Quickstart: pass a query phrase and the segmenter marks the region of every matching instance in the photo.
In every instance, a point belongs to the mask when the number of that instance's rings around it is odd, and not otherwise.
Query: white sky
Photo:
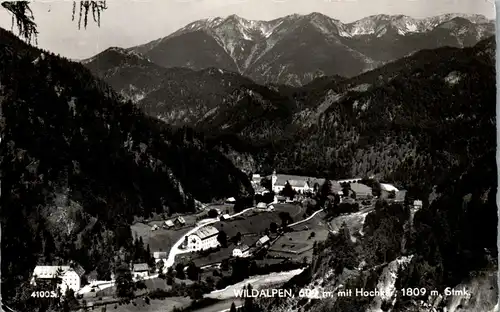
[[[39,31],[38,46],[72,59],[81,59],[90,57],[112,46],[129,47],[145,43],[165,36],[193,21],[204,18],[235,14],[248,19],[268,20],[295,13],[304,14],[319,12],[344,22],[350,22],[373,14],[402,14],[418,18],[448,13],[461,13],[482,14],[489,18],[494,18],[495,12],[493,0],[107,0],[108,9],[102,13],[101,28],[89,21],[89,28],[78,30],[77,21],[71,22],[72,1],[57,1],[37,1],[31,5]],[[11,16],[0,6],[0,27],[11,29]]]

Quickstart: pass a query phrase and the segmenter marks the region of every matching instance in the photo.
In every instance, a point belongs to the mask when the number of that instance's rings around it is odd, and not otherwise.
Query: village
[[[143,220],[132,225],[132,232],[150,247],[155,265],[144,263],[130,263],[130,270],[134,282],[143,282],[146,289],[169,291],[176,284],[188,285],[201,282],[208,286],[205,292],[222,289],[251,276],[287,271],[305,267],[312,261],[315,243],[326,240],[329,232],[336,233],[343,224],[338,224],[342,216],[356,216],[357,228],[350,230],[361,232],[364,217],[373,209],[376,201],[380,198],[395,202],[404,202],[406,192],[386,183],[379,183],[374,187],[373,178],[356,178],[333,181],[319,178],[278,174],[274,172],[267,176],[252,174],[251,181],[256,194],[253,205],[240,211],[235,210],[236,198],[228,198],[223,202],[201,205],[198,212],[191,214],[175,215],[167,219],[158,216],[150,220]],[[116,302],[114,273],[109,281],[98,281],[94,272],[87,273],[74,261],[66,266],[36,266],[33,272],[32,284],[36,285],[37,281],[59,278],[62,294],[69,288],[73,290],[77,297],[90,306]],[[324,191],[326,186],[329,200],[348,207],[356,207],[329,219],[327,210],[315,200],[315,194]],[[422,201],[414,200],[412,205],[418,210],[422,205]]]

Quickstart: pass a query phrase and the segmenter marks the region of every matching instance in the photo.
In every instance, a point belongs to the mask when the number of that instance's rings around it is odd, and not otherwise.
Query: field
[[[273,204],[273,205],[275,209],[278,213],[282,211],[284,212],[288,212],[291,216],[293,218],[294,222],[300,221],[305,211],[305,209],[299,205],[291,204]]]
[[[358,232],[361,232],[363,228],[364,222],[366,215],[372,210],[366,209],[362,211],[350,214],[340,216],[334,219],[330,223],[332,231],[338,231],[344,222],[345,222],[350,231],[351,235]]]
[[[114,309],[114,304],[107,307],[107,311],[124,312],[168,312],[173,311],[174,307],[180,308],[189,306],[191,302],[191,299],[187,297],[172,297],[161,300],[151,300],[149,305],[145,303],[144,299],[140,298],[135,300],[136,306],[132,304],[124,305],[118,305],[116,309]]]
[[[151,228],[153,224],[161,224],[161,222],[157,221],[149,224],[137,223],[131,226],[132,234],[142,237],[143,241],[145,245],[149,244],[151,252],[162,251],[169,252],[171,247],[186,233],[193,227],[190,226],[179,229],[165,230],[167,229],[160,228],[156,231],[152,231]]]
[[[324,241],[328,235],[328,228],[326,223],[323,219],[325,213],[321,212],[311,219],[293,227],[295,231],[286,233],[276,241],[270,249],[269,255],[274,256],[290,257],[295,260],[301,259],[305,256],[310,257],[312,254],[312,248],[315,241]],[[314,237],[310,237],[313,232]]]
[[[223,231],[227,234],[229,238],[236,235],[239,231],[242,235],[251,233],[259,235],[269,228],[271,223],[274,222],[281,226],[281,220],[279,216],[280,211],[289,212],[294,222],[302,220],[303,210],[300,206],[284,204],[274,205],[275,211],[270,212],[262,211],[250,211],[240,216],[230,220],[217,222],[213,225],[220,231]]]

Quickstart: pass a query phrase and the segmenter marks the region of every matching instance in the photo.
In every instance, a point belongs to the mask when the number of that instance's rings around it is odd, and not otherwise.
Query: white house
[[[204,250],[217,247],[219,243],[217,239],[219,232],[215,227],[211,226],[205,226],[187,237],[187,248],[194,251],[200,250]]]
[[[267,208],[267,207],[266,203],[262,202],[260,202],[257,204],[257,208],[263,209]]]
[[[256,246],[259,247],[269,243],[270,241],[269,237],[266,235],[265,235],[259,239],[256,243]]]
[[[233,197],[231,197],[227,199],[226,202],[227,203],[229,203],[234,204],[236,201],[237,200]]]
[[[413,205],[414,209],[418,209],[422,208],[423,204],[424,203],[420,200],[414,200]]]
[[[143,278],[149,276],[149,268],[148,264],[144,263],[140,263],[138,264],[134,264],[132,270],[132,274],[134,278]]]
[[[164,222],[163,227],[168,229],[173,227],[175,226],[173,222],[174,221],[168,220]]]
[[[278,175],[275,170],[271,176],[271,181],[272,189],[276,194],[282,191],[287,183],[296,191],[299,193],[303,193],[305,192],[312,191],[312,189],[309,185],[308,181],[310,178],[308,177],[288,175]]]
[[[153,252],[153,256],[156,262],[157,261],[162,259],[166,259],[168,258],[168,254],[167,252],[157,251],[158,252]]]
[[[174,223],[179,225],[182,226],[186,225],[186,223],[185,219],[181,216],[177,217],[174,221]]]
[[[58,285],[62,293],[64,293],[68,287],[69,288],[76,292],[80,289],[81,285],[81,278],[85,272],[81,269],[75,269],[68,266],[36,266],[33,273],[33,277],[31,281],[32,284],[36,285],[36,281],[45,280],[51,280],[55,279],[59,277],[61,281]]]
[[[230,215],[228,214],[222,214],[224,215],[220,216],[220,220],[226,220],[230,219]]]
[[[247,245],[241,245],[234,249],[233,250],[233,254],[232,252],[233,257],[247,257],[251,255],[250,252],[250,247]]]
[[[381,189],[383,191],[390,192],[394,191],[396,194],[399,190],[396,187],[390,184],[384,183],[380,183]]]

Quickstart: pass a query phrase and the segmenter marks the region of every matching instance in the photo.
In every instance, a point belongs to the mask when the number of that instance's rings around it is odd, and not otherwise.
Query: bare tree
[[[30,1],[3,1],[1,3],[2,7],[12,14],[12,30],[16,26],[20,36],[30,43],[33,42],[37,43],[37,34],[38,36],[37,25],[33,13],[30,7]],[[82,21],[85,29],[88,24],[88,19],[89,13],[92,13],[93,20],[100,26],[100,22],[101,12],[107,9],[106,2],[105,0],[103,1],[79,1],[78,10],[78,29],[81,29]],[[74,22],[77,11],[77,1],[73,1],[72,19]]]

